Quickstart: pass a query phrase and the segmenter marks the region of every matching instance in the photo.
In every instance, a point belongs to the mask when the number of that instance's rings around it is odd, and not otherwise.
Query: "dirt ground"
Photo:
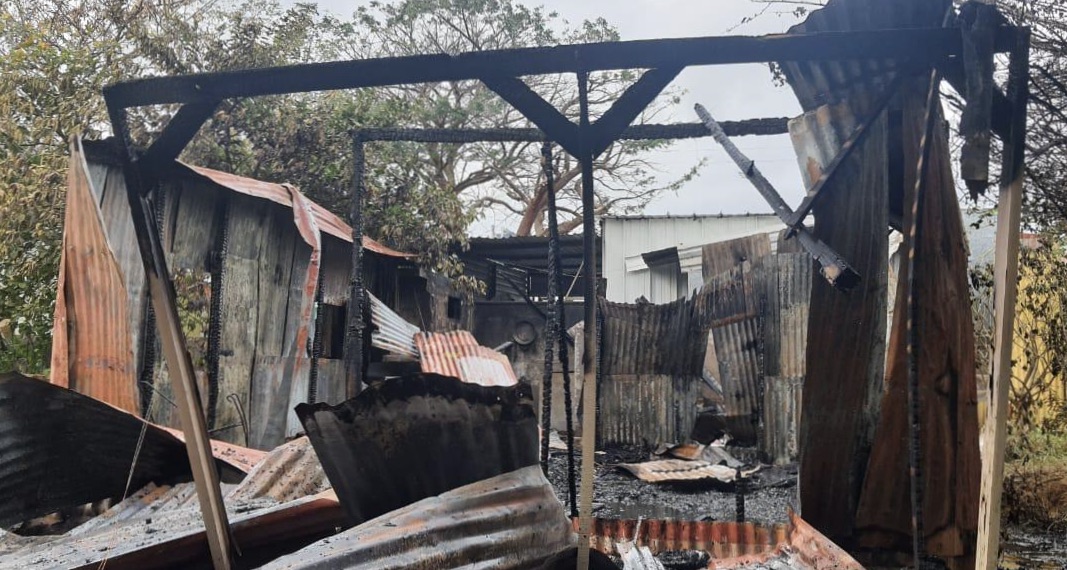
[[[602,518],[632,519],[641,518],[730,521],[735,519],[736,497],[732,486],[711,481],[693,482],[682,484],[647,483],[616,467],[618,463],[646,461],[650,459],[648,452],[640,449],[614,448],[597,457],[594,493],[594,516]],[[746,520],[761,523],[778,523],[787,521],[787,506],[796,504],[796,467],[765,469],[755,475],[745,496],[745,508]],[[565,452],[554,452],[550,457],[549,478],[562,502],[568,505],[567,474],[567,460]],[[576,472],[580,475],[581,454],[576,454]]]

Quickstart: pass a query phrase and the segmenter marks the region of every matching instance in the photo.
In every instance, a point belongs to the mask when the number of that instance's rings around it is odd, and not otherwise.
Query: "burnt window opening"
[[[447,299],[447,305],[446,314],[448,319],[457,321],[461,319],[462,313],[462,301],[459,297],[449,296]]]
[[[346,305],[335,305],[323,303],[319,305],[320,317],[320,325],[322,329],[322,349],[321,358],[330,359],[343,359],[343,353],[345,334],[345,328],[347,309]]]

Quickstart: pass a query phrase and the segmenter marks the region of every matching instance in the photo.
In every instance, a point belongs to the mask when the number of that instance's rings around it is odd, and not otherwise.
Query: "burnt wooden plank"
[[[241,419],[236,407],[229,399],[233,393],[247,410],[253,382],[252,375],[257,336],[259,291],[257,285],[259,269],[257,260],[231,255],[225,261],[225,275],[223,289],[220,349],[220,369],[217,391],[215,428],[240,423]],[[244,434],[236,431],[228,431],[220,435],[220,439],[244,445]],[[235,230],[246,226],[237,215],[230,219]],[[243,234],[233,231],[231,239]]]
[[[920,255],[915,261],[916,294],[919,305],[918,332],[921,344],[918,355],[924,491],[923,518],[928,553],[964,561],[963,568],[973,556],[977,528],[980,464],[978,448],[975,346],[964,230],[956,194],[948,140],[942,130],[935,129],[923,204]],[[907,398],[908,365],[906,328],[907,308],[907,264],[901,264],[888,360],[888,387],[857,519],[863,544],[910,552],[911,512],[909,496]],[[914,193],[919,144],[922,135],[924,96],[916,88],[904,103],[904,119],[906,204]],[[905,227],[910,227],[911,208],[905,208]],[[911,246],[906,237],[902,252],[908,252]]]
[[[816,208],[813,235],[851,261],[864,279],[846,295],[829,287],[825,280],[813,276],[810,311],[806,352],[807,368],[802,406],[800,500],[805,519],[834,541],[852,536],[855,514],[876,420],[884,372],[888,206],[886,143],[886,120],[884,115],[873,124],[867,139],[840,168],[831,197]],[[850,129],[846,111],[829,120],[812,112],[790,127],[808,185],[819,177],[822,167],[830,162]],[[836,139],[836,144],[822,143]]]
[[[206,269],[208,256],[213,243],[215,216],[216,207],[219,207],[219,191],[209,185],[192,181],[186,181],[181,184],[179,192],[174,193],[174,206],[173,237],[167,261],[171,270],[182,269]]]
[[[320,277],[323,281],[323,303],[341,306],[347,304],[350,292],[349,279],[351,268],[351,243],[324,234],[322,242],[322,251],[320,273]],[[364,262],[366,275],[366,267],[370,264],[372,256],[365,255]]]
[[[296,240],[298,239],[290,210],[282,207],[273,207],[265,220],[262,251],[259,257],[258,292],[258,321],[256,343],[256,354],[271,355],[281,355],[284,348],[285,325],[288,313],[291,274]]]
[[[303,378],[302,393],[306,395],[307,380],[310,369],[310,359],[279,356],[257,355],[254,365],[255,389],[250,405],[249,446],[260,449],[270,449],[284,442],[286,436],[290,429],[290,416],[293,412],[290,403],[293,398],[293,394],[301,389],[299,378]]]
[[[305,286],[312,248],[298,238],[294,241],[294,250],[290,277],[288,285],[288,302],[284,324],[284,332],[282,349],[280,354],[284,356],[294,356],[310,354],[310,346],[302,347],[296,346],[298,330],[301,326],[308,326],[309,322],[305,324],[302,312],[302,303],[305,292]]]

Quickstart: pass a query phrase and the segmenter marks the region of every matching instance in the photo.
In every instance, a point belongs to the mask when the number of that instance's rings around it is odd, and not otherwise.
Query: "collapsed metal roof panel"
[[[805,21],[790,28],[788,34],[921,28],[939,28],[950,5],[949,0],[905,0],[890,2],[883,0],[833,0],[820,9],[812,11]],[[835,103],[850,95],[865,91],[877,92],[886,87],[900,70],[900,64],[891,60],[817,60],[781,62],[782,70],[805,111],[810,111],[822,105]]]
[[[179,161],[175,163],[194,175],[206,178],[218,185],[246,195],[265,199],[290,208],[294,207],[289,185],[266,182],[233,174],[202,167],[189,165]],[[309,200],[316,224],[324,232],[347,242],[352,242],[352,228],[339,217],[318,204]],[[386,246],[369,237],[363,236],[363,248],[383,256],[403,259],[412,258],[413,254],[401,252]]]
[[[352,524],[357,524],[430,496],[538,462],[538,432],[530,387],[522,384],[508,388],[482,386],[435,374],[424,374],[383,381],[364,390],[356,397],[336,406],[301,404],[295,410]]]
[[[865,570],[862,566],[845,551],[816,530],[794,513],[789,512],[791,530],[787,543],[778,545],[773,551],[759,555],[748,555],[720,561],[713,561],[708,570]]]
[[[725,483],[730,483],[734,482],[737,472],[735,468],[699,460],[673,459],[665,459],[638,463],[623,463],[616,466],[629,472],[643,481],[650,482],[666,482],[715,480]],[[742,476],[748,476],[755,472],[759,469],[748,469],[741,472]]]
[[[217,440],[210,440],[211,447],[213,456],[218,459],[245,473],[249,473],[258,464],[268,456],[268,452],[245,447]],[[185,441],[184,432],[177,429],[159,426],[184,444]]]
[[[153,488],[116,506],[114,516],[83,532],[73,532],[43,545],[29,547],[0,558],[0,568],[48,568],[93,569],[105,567],[115,570],[179,569],[210,566],[210,558],[202,521],[190,484],[174,488]],[[242,550],[244,563],[254,567],[279,556],[293,551],[332,533],[342,521],[342,512],[331,491],[271,507],[272,501],[239,505],[230,503],[232,534]],[[193,504],[180,504],[185,493],[189,494]]]
[[[544,560],[574,544],[575,538],[562,506],[538,466],[531,466],[470,484],[391,512],[270,563],[263,569],[280,570],[345,568],[351,570],[401,570],[476,569],[513,570],[535,568]]]
[[[420,332],[413,337],[418,350],[422,372],[453,377],[471,383],[487,386],[511,386],[517,384],[518,380],[508,358],[503,354],[486,347],[481,346],[469,331],[455,331],[444,333],[436,333]]]
[[[0,498],[0,527],[103,499],[122,496],[129,480],[133,490],[153,481],[189,480],[190,470],[184,444],[166,431],[124,411],[65,388],[15,373],[0,374]],[[223,480],[237,480],[244,474],[223,461],[219,465]],[[135,467],[133,461],[135,450],[139,450]]]
[[[686,521],[657,519],[642,520],[639,528],[636,519],[605,519],[595,518],[590,538],[590,546],[606,554],[615,554],[617,542],[635,541],[638,546],[648,547],[653,554],[670,551],[695,550],[709,553],[713,559],[725,559],[746,555],[757,555],[769,553],[781,544],[788,544],[791,527],[786,524],[763,525],[751,522]],[[577,518],[573,526],[577,531]]]
[[[255,468],[251,470],[243,481],[226,496],[227,501],[243,502],[265,497],[282,502],[320,493],[331,487],[320,462],[307,437],[301,437],[274,449]]]
[[[371,334],[371,345],[390,353],[417,360],[419,354],[413,338],[421,331],[418,327],[408,322],[374,295],[368,292],[371,309],[371,316],[372,324],[376,327]]]

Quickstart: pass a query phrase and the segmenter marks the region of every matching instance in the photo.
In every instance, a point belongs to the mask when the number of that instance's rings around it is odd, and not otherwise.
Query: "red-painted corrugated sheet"
[[[74,390],[135,414],[139,413],[134,370],[134,357],[130,343],[128,298],[122,273],[108,240],[97,203],[94,198],[86,162],[80,140],[74,139],[71,144],[63,244],[53,332],[53,347],[51,361],[51,382]]]
[[[207,168],[179,163],[194,174],[207,178],[216,184],[240,193],[269,200],[287,207],[293,207],[292,186],[261,181]],[[352,228],[340,218],[320,205],[311,201],[307,201],[310,206],[316,223],[322,231],[340,239],[351,242],[352,238]],[[410,258],[414,255],[392,249],[364,235],[363,244],[365,249],[384,256],[400,258]]]
[[[510,362],[505,355],[480,345],[469,331],[455,331],[446,333],[420,333],[415,335],[415,344],[419,352],[422,372],[434,373],[457,378],[466,382],[488,386],[514,386],[518,381]]]

